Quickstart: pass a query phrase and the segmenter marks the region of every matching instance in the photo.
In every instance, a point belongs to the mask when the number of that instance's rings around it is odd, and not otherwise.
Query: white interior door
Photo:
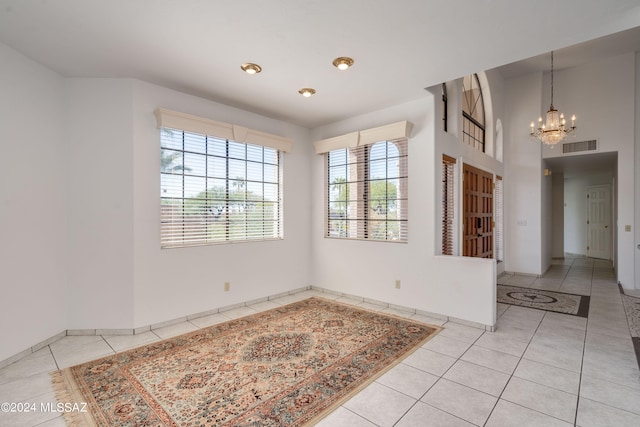
[[[611,260],[611,197],[609,185],[599,185],[587,187],[587,234],[587,256],[590,257]]]

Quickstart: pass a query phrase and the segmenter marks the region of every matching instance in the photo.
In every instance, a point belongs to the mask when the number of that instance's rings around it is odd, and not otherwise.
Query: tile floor
[[[498,320],[495,333],[449,322],[444,324],[444,330],[402,362],[340,407],[317,425],[323,427],[432,426],[636,426],[640,426],[640,375],[615,277],[610,262],[581,258],[557,261],[542,278],[514,275],[503,275],[498,282],[512,285],[591,295],[589,319],[513,306],[498,304]],[[131,336],[67,336],[5,368],[0,370],[0,402],[54,402],[54,394],[48,372],[248,314],[318,294],[314,291],[307,291]],[[38,411],[33,413],[12,414],[0,413],[0,426],[65,426],[60,414]],[[396,311],[333,295],[322,294],[345,302],[402,314]],[[441,320],[403,313],[418,320],[443,325]]]

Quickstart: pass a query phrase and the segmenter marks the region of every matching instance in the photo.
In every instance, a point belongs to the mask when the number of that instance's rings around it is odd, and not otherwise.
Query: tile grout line
[[[102,339],[108,346],[112,350],[114,355],[118,353],[105,338],[104,335],[100,335],[100,336]]]
[[[335,409],[329,414],[326,415],[328,416],[336,410],[340,408],[344,409],[348,411],[354,415],[370,423],[375,426],[379,426],[377,424],[360,414],[355,412],[350,409],[345,407],[344,405],[345,404],[341,405]]]
[[[430,387],[418,398],[416,400],[400,417],[393,425],[394,427],[397,423],[401,421],[403,417],[407,415],[419,402],[421,402],[435,409],[457,418],[466,422],[470,421],[465,420],[454,414],[452,414],[440,408],[437,408],[425,402],[422,402],[422,398],[424,398],[429,391],[442,379],[443,379],[445,374],[459,361],[460,361],[462,356],[487,332],[483,330],[483,333],[479,335],[459,357],[452,363],[450,367],[446,369]],[[451,357],[451,356],[432,350],[427,349],[425,350],[432,351],[438,354]],[[385,386],[386,387],[403,394],[409,397],[414,398],[392,388]],[[466,343],[465,341],[457,340],[455,338],[447,337],[447,338]],[[436,376],[429,372],[416,368],[421,371]],[[447,321],[440,327],[445,328],[445,325],[450,321]],[[475,390],[475,389],[462,384],[459,384],[465,387]],[[450,380],[444,378],[448,381],[452,381]]]
[[[398,393],[415,400],[411,405],[393,424],[394,426],[406,415],[413,409],[416,404],[420,401],[421,397],[417,399],[403,392],[392,387],[386,385],[377,381],[383,376],[379,377],[369,385],[375,383],[392,391]],[[350,411],[359,416],[365,419],[375,425],[377,424],[365,417],[352,411]],[[344,408],[344,404],[340,406]],[[431,389],[432,386],[428,388]],[[424,396],[425,392],[422,396]],[[343,403],[347,403],[347,401]],[[349,409],[345,407],[345,409]]]
[[[602,402],[598,400],[585,398],[588,400],[590,400],[600,405],[605,406],[612,409],[612,410],[625,412],[634,415],[638,415],[638,414],[617,406],[614,406],[607,402]],[[600,381],[623,387],[630,387],[626,385],[608,378],[601,378],[595,377]],[[618,292],[616,292],[616,296],[619,296],[622,300],[622,295],[620,292],[618,286]],[[581,387],[582,379],[585,374],[581,372],[581,380],[580,385]],[[585,337],[585,352],[586,350],[586,335]],[[575,425],[577,426],[577,419]],[[623,312],[625,310],[623,306]],[[575,417],[577,418],[577,413]]]
[[[452,381],[445,378],[444,377],[449,370],[460,361],[463,356],[472,348],[487,331],[485,330],[478,336],[460,356],[456,358],[455,362],[450,365],[439,377],[437,381],[417,400],[421,402],[426,395],[437,383],[443,379],[448,381]],[[440,408],[436,408],[437,409],[448,414],[471,424],[474,424],[467,420],[463,419],[456,415],[448,412]],[[465,387],[476,390],[468,386],[460,384]],[[435,408],[433,405],[429,405],[428,403],[424,402],[426,404],[430,406]],[[441,326],[444,328],[447,322]],[[412,407],[416,405],[414,404]],[[454,323],[456,322],[451,322]],[[455,338],[450,338],[453,339]],[[485,392],[480,392],[483,393]],[[487,394],[489,393],[484,393]]]
[[[204,328],[202,327],[201,327],[194,323],[189,320],[187,320],[186,323],[188,323],[196,328],[196,330],[199,330]]]
[[[496,402],[490,412],[488,416],[483,425],[485,426],[491,417],[497,405],[500,401],[504,392],[513,378],[515,373],[532,341],[547,313],[545,312],[543,316],[540,320],[531,338],[527,343],[527,345],[524,350],[522,354],[519,358],[518,362],[514,368],[513,372],[511,373],[507,382],[497,398]],[[509,310],[511,307],[504,312]]]
[[[47,345],[47,349],[48,348],[52,358],[56,366],[56,370],[59,371],[60,369],[59,365],[52,350],[50,345]]]
[[[514,370],[502,391],[491,412],[485,423],[487,423],[506,389],[514,376],[515,373],[532,341],[540,326],[544,320],[548,312],[545,312],[538,325],[531,339],[528,343]],[[574,426],[577,425],[577,419],[580,394],[580,389],[582,381],[582,367],[584,359],[584,354],[586,347],[586,334],[589,320],[587,316],[587,327],[585,327],[585,333],[583,345],[583,355],[581,361],[580,376],[581,380],[579,382],[578,387],[574,422]],[[561,288],[564,283],[569,272],[573,267],[574,260],[572,261],[570,266],[563,277],[560,287]],[[593,276],[594,264],[591,269],[590,288],[589,296],[591,297],[592,280]],[[539,411],[535,411],[548,416],[554,417]],[[502,313],[506,313],[509,309]]]
[[[590,319],[589,317],[589,313],[587,313],[587,321],[585,327],[584,335],[583,348],[580,366],[580,380],[578,383],[578,387],[576,401],[576,405],[574,419],[574,426],[577,426],[577,420],[579,412],[580,402],[580,393],[581,391],[584,373],[583,374],[584,361],[586,350],[587,331],[588,331]],[[592,296],[593,280],[593,274],[595,267],[595,262],[591,270],[590,287],[589,298],[593,297]],[[589,312],[593,306],[590,305]]]

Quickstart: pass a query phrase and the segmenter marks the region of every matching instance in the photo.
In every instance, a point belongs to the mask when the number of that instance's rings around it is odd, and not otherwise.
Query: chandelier
[[[566,125],[566,121],[563,114],[558,112],[554,107],[553,102],[554,77],[553,72],[553,51],[551,51],[551,101],[550,108],[546,114],[546,120],[543,124],[543,118],[539,117],[537,130],[533,121],[530,125],[531,130],[530,135],[532,137],[536,137],[545,144],[553,147],[553,146],[563,140],[565,137],[576,129],[575,122],[576,118],[574,114],[571,118],[571,127],[567,129]]]

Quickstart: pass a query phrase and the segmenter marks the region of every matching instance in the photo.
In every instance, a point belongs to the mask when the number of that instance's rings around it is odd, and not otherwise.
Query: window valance
[[[330,151],[342,148],[351,148],[359,146],[372,144],[381,141],[389,141],[404,138],[408,138],[412,128],[412,124],[407,121],[402,121],[374,128],[353,132],[339,136],[321,140],[314,142],[315,149],[317,154],[326,153]]]
[[[165,128],[176,129],[211,136],[243,143],[258,145],[275,149],[285,152],[290,152],[293,147],[293,141],[288,138],[267,133],[237,125],[221,122],[184,113],[158,108],[155,112],[158,128],[164,127]]]

